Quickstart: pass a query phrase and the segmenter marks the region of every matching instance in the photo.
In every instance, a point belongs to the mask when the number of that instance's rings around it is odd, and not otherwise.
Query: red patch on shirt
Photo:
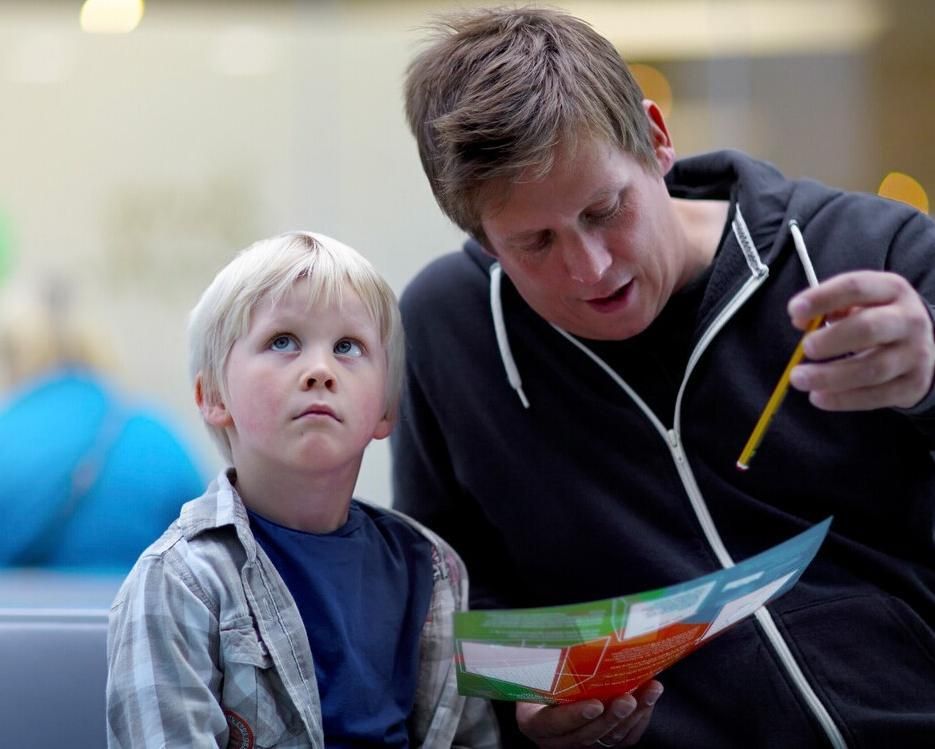
[[[237,713],[226,708],[224,712],[229,728],[229,734],[228,749],[255,749],[254,733],[245,719]]]

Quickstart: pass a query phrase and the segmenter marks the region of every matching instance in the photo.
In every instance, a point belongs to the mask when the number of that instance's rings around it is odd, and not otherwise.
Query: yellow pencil
[[[747,470],[768,427],[785,396],[789,388],[789,380],[792,369],[801,361],[804,356],[803,344],[805,335],[814,330],[822,323],[824,317],[820,316],[813,319],[806,328],[787,365],[772,393],[736,463],[737,468],[741,470]]]

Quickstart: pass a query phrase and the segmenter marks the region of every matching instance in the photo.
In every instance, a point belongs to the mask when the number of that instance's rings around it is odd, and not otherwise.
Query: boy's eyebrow
[[[275,327],[284,324],[288,324],[302,321],[302,316],[291,312],[286,311],[275,307],[261,320],[263,327]]]
[[[307,311],[303,311],[296,309],[285,309],[274,307],[271,313],[253,329],[261,333],[265,333],[283,328],[297,328],[311,321],[314,325],[314,316],[309,315]],[[359,337],[365,337],[366,332],[370,331],[377,340],[381,340],[380,323],[366,311],[358,311],[352,312],[344,311],[341,316],[345,334],[352,334]]]

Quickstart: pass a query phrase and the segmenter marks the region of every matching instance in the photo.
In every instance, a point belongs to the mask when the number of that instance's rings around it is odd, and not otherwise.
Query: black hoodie
[[[933,747],[935,737],[935,394],[910,411],[826,412],[813,408],[803,394],[790,390],[748,472],[738,472],[734,463],[801,334],[790,325],[785,304],[809,282],[789,228],[793,219],[800,228],[818,280],[852,269],[892,270],[908,279],[930,306],[935,300],[935,223],[909,207],[870,196],[833,190],[811,181],[789,181],[769,165],[727,150],[679,161],[667,177],[671,196],[731,200],[731,220],[709,273],[672,299],[663,314],[643,334],[621,342],[580,341],[627,383],[622,387],[583,350],[527,307],[506,276],[491,284],[492,261],[475,242],[428,265],[408,287],[401,302],[408,343],[408,374],[401,414],[393,439],[395,504],[448,539],[468,563],[474,608],[555,605],[617,596],[681,582],[756,554],[833,514],[830,533],[814,562],[791,591],[659,676],[666,689],[640,747]],[[511,385],[505,372],[512,367],[522,382]],[[504,323],[498,340],[493,318]]]

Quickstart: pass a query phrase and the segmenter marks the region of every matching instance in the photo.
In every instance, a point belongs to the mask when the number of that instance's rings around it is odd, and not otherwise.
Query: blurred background
[[[458,247],[462,237],[435,207],[402,113],[401,82],[427,17],[455,3],[269,0],[222,2],[200,0],[3,0],[0,17],[0,302],[49,276],[68,284],[71,302],[93,330],[113,382],[151,403],[182,438],[207,479],[221,465],[193,404],[186,369],[185,318],[200,292],[233,253],[256,239],[298,227],[331,234],[365,253],[398,291],[431,257]],[[929,211],[928,197],[935,193],[935,15],[928,0],[625,0],[555,3],[593,23],[633,65],[647,95],[661,103],[680,155],[733,146],[773,162],[789,176],[809,176],[846,189],[883,193]],[[388,446],[377,442],[368,451],[357,494],[384,505],[390,501]]]

